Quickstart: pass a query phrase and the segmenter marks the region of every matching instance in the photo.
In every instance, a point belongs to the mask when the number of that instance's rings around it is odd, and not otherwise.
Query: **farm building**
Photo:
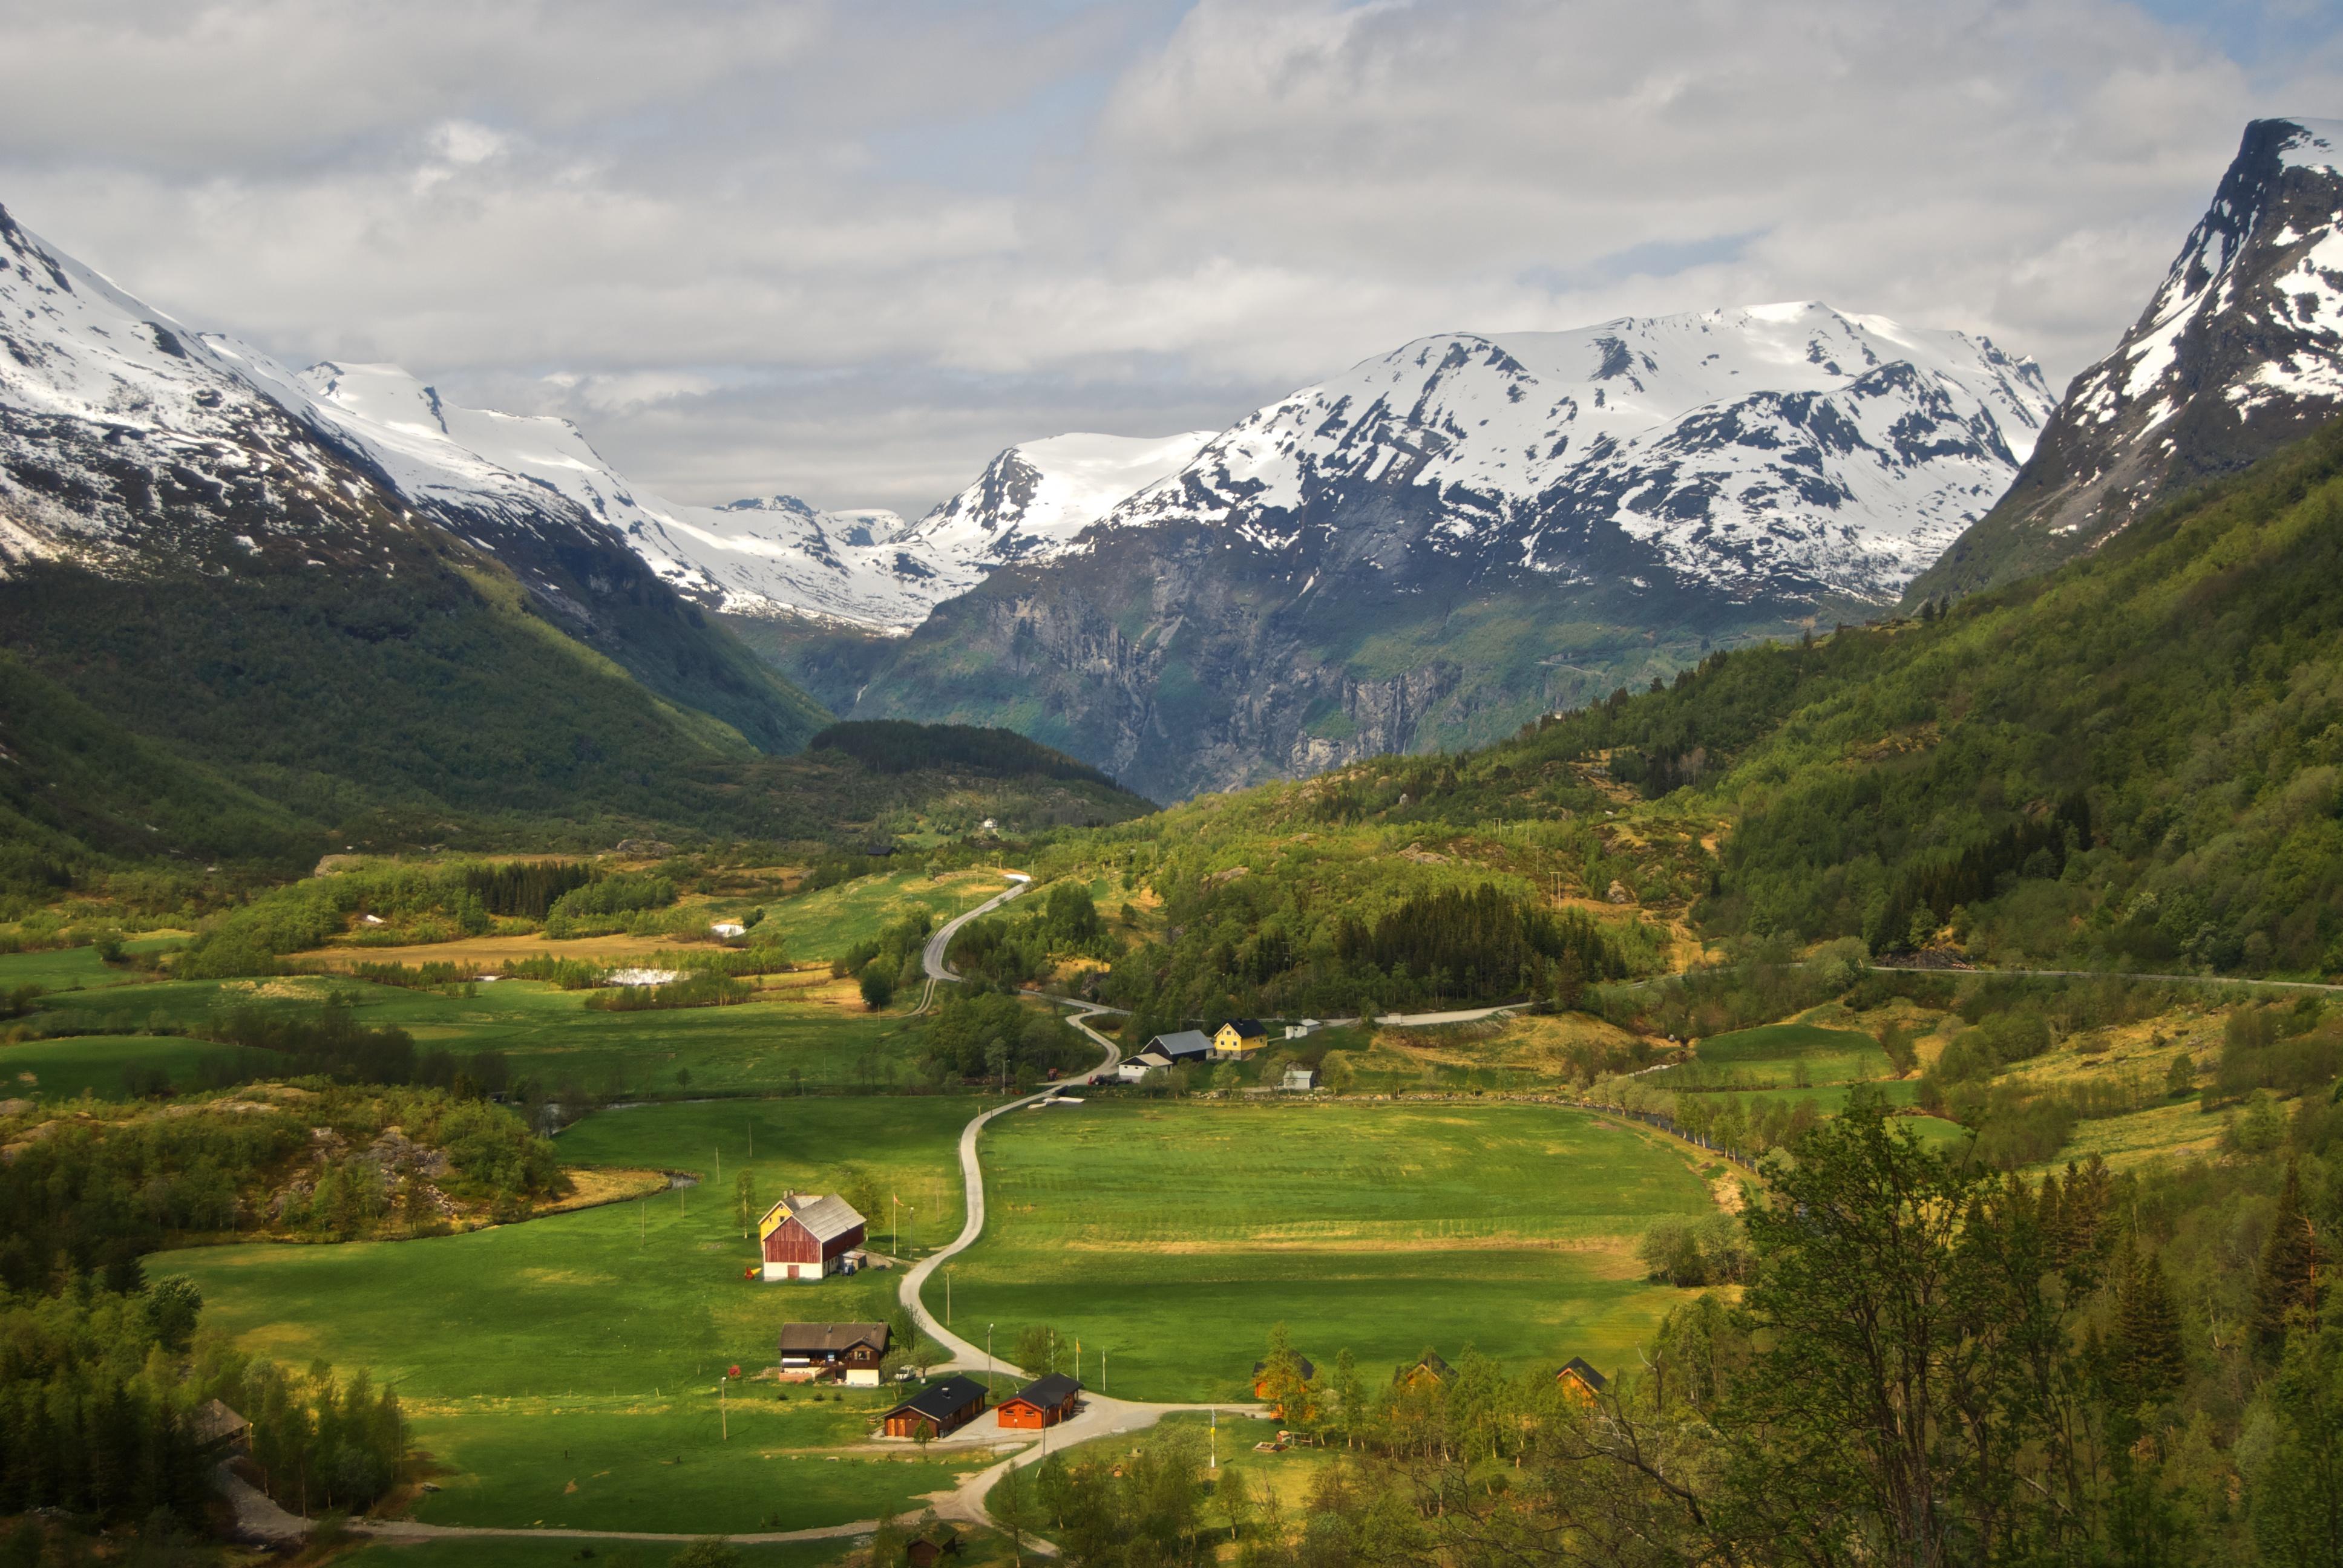
[[[1435,1351],[1427,1351],[1415,1362],[1403,1364],[1395,1371],[1394,1384],[1409,1387],[1418,1387],[1447,1382],[1454,1377],[1453,1368]]]
[[[775,1204],[759,1223],[765,1281],[811,1281],[841,1271],[845,1256],[864,1244],[867,1221],[840,1197],[790,1194]]]
[[[779,1344],[779,1362],[784,1372],[805,1371],[820,1373],[836,1372],[851,1386],[878,1386],[880,1365],[889,1347],[890,1330],[887,1324],[866,1322],[791,1322],[782,1326]]]
[[[1146,1050],[1160,1054],[1174,1065],[1205,1060],[1213,1051],[1213,1040],[1200,1030],[1189,1030],[1153,1037],[1148,1043]]]
[[[1213,1054],[1223,1059],[1240,1060],[1248,1058],[1266,1046],[1268,1040],[1266,1029],[1257,1020],[1237,1019],[1224,1022],[1212,1039]]]
[[[248,1452],[251,1423],[230,1407],[216,1398],[208,1400],[195,1412],[190,1423],[198,1443],[205,1450],[217,1449],[244,1452]]]
[[[1592,1403],[1607,1387],[1607,1378],[1582,1358],[1574,1357],[1556,1373],[1556,1382],[1566,1394],[1582,1403]]]
[[[1267,1362],[1258,1361],[1252,1364],[1252,1374],[1254,1398],[1266,1401],[1270,1396],[1266,1388]],[[1309,1382],[1316,1378],[1316,1368],[1306,1357],[1296,1356],[1298,1372],[1304,1382]]]
[[[1150,1073],[1170,1066],[1170,1060],[1158,1051],[1150,1050],[1121,1062],[1116,1068],[1116,1077],[1122,1082],[1140,1082]]]
[[[1081,1385],[1074,1378],[1061,1373],[1051,1373],[1036,1380],[996,1407],[999,1424],[1005,1428],[1037,1429],[1056,1424],[1073,1416]]]
[[[1318,1073],[1315,1068],[1298,1064],[1288,1067],[1282,1076],[1281,1087],[1284,1091],[1305,1092],[1314,1090],[1318,1085]]]
[[[986,1393],[983,1385],[966,1376],[954,1375],[890,1409],[882,1419],[885,1435],[897,1438],[941,1437],[966,1424],[985,1411]]]
[[[905,1545],[905,1561],[914,1568],[930,1568],[945,1557],[958,1555],[961,1549],[957,1527],[950,1523],[938,1522],[925,1527]]]

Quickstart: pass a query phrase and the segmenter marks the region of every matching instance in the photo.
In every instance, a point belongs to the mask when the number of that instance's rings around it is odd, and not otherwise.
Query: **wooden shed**
[[[1564,1393],[1579,1402],[1591,1404],[1607,1387],[1607,1378],[1582,1358],[1574,1357],[1556,1373],[1556,1381]]]
[[[1408,1387],[1420,1387],[1447,1382],[1454,1377],[1454,1368],[1434,1351],[1428,1351],[1414,1362],[1403,1364],[1395,1371],[1394,1384]]]
[[[190,1424],[199,1447],[205,1450],[223,1450],[241,1452],[248,1451],[251,1423],[230,1407],[216,1398],[206,1401],[194,1412]]]
[[[924,1528],[905,1545],[905,1559],[914,1568],[930,1568],[945,1557],[959,1554],[961,1549],[957,1527],[948,1523],[939,1523]]]
[[[840,1197],[790,1194],[775,1204],[759,1223],[765,1281],[812,1281],[840,1271],[844,1256],[864,1245],[866,1220]]]
[[[1075,1414],[1081,1383],[1067,1374],[1052,1373],[1038,1379],[996,1407],[999,1425],[1005,1428],[1033,1429],[1053,1426]]]
[[[1257,1361],[1252,1365],[1252,1372],[1253,1395],[1258,1400],[1265,1400],[1270,1397],[1266,1385],[1267,1362]],[[1317,1369],[1308,1358],[1296,1355],[1295,1359],[1301,1378],[1305,1383],[1313,1381],[1317,1374]]]
[[[966,1376],[954,1375],[917,1394],[889,1411],[883,1419],[885,1435],[896,1438],[939,1437],[949,1434],[982,1413],[986,1406],[986,1392],[983,1385]]]

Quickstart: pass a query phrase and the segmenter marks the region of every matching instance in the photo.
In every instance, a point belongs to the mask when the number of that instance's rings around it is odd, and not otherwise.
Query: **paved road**
[[[1996,977],[2116,979],[2215,985],[2258,986],[2325,992],[2343,992],[2343,985],[2311,982],[2247,979],[2237,977],[2088,970],[1984,968],[1948,969],[1921,966],[1898,966],[1872,963],[1869,968],[1894,972]]]
[[[996,910],[1030,889],[1032,879],[1021,873],[1011,873],[1011,886],[992,899],[947,922],[932,934],[922,951],[922,965],[926,979],[920,1001],[909,1016],[924,1014],[932,1002],[939,982],[955,982],[960,978],[945,961],[950,940],[966,923]]]

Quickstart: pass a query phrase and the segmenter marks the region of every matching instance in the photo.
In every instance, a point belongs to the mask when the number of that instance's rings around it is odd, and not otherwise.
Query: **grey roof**
[[[251,1423],[230,1407],[216,1398],[208,1400],[195,1412],[191,1423],[200,1442],[208,1443],[228,1440],[248,1430]]]
[[[784,1200],[793,1218],[819,1241],[827,1242],[868,1221],[839,1195],[816,1196],[793,1195]]]
[[[1556,1375],[1574,1374],[1583,1381],[1593,1392],[1603,1392],[1607,1386],[1607,1378],[1582,1358],[1574,1357]]]
[[[1200,1030],[1190,1030],[1166,1034],[1159,1034],[1149,1042],[1151,1047],[1175,1060],[1182,1056],[1206,1054],[1212,1049],[1211,1039]]]
[[[1081,1385],[1071,1376],[1061,1373],[1051,1373],[1036,1380],[1019,1392],[1015,1398],[1045,1409],[1055,1406],[1079,1392]]]
[[[972,1400],[981,1401],[986,1393],[983,1385],[966,1376],[954,1375],[903,1402],[886,1412],[889,1417],[906,1412],[922,1414],[940,1421],[953,1416]]]
[[[817,1323],[813,1322],[792,1322],[782,1325],[779,1344],[783,1356],[794,1353],[832,1354],[841,1352],[859,1343],[869,1343],[883,1356],[889,1344],[890,1330],[886,1323],[862,1322]]]

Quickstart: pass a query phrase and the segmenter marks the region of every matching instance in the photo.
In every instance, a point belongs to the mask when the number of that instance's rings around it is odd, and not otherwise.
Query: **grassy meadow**
[[[1470,1343],[1510,1364],[1559,1362],[1579,1353],[1603,1363],[1624,1355],[1680,1293],[1645,1282],[1633,1243],[1654,1217],[1704,1211],[1705,1187],[1670,1141],[1573,1111],[1541,1106],[1143,1104],[1100,1102],[997,1121],[987,1135],[988,1231],[955,1268],[956,1330],[980,1342],[987,1322],[1005,1354],[1025,1325],[1045,1323],[1083,1342],[1086,1380],[1099,1385],[1098,1351],[1107,1352],[1103,1392],[1131,1399],[1190,1400],[1248,1398],[1249,1371],[1272,1322],[1288,1322],[1297,1349],[1324,1366],[1346,1345],[1371,1376],[1433,1343],[1452,1357]]]
[[[362,982],[339,976],[292,976],[259,980],[166,980],[109,985],[45,996],[42,1006],[90,1033],[120,1037],[146,1030],[145,1051],[120,1051],[96,1084],[102,1094],[118,1089],[120,1067],[132,1061],[191,1071],[193,1061],[222,1050],[156,1031],[199,1025],[218,1010],[246,1005],[316,1009],[330,998],[348,999],[364,1026],[406,1029],[421,1048],[504,1051],[515,1074],[612,1096],[815,1091],[880,1087],[904,1079],[919,1048],[914,1027],[898,1011],[873,1015],[837,1000],[827,985],[802,992],[779,987],[740,1005],[628,1013],[588,1010],[584,993],[523,980],[478,985],[470,997]],[[44,1074],[40,1092],[52,1092],[45,1073],[29,1051],[54,1071],[75,1052],[75,1039],[0,1045],[0,1075]],[[41,954],[0,958],[0,989],[13,983],[9,964]]]
[[[658,1167],[699,1173],[705,1184],[627,1203],[440,1239],[328,1246],[249,1245],[180,1251],[149,1259],[150,1275],[186,1274],[204,1293],[207,1323],[292,1366],[320,1359],[395,1382],[415,1423],[417,1443],[447,1470],[415,1513],[430,1523],[696,1531],[801,1528],[864,1517],[950,1483],[945,1466],[870,1456],[795,1457],[859,1441],[889,1396],[873,1389],[823,1402],[761,1382],[733,1384],[726,1441],[715,1386],[725,1367],[768,1367],[783,1321],[884,1318],[899,1275],[883,1270],[795,1288],[744,1281],[757,1244],[742,1235],[733,1187],[742,1168],[753,1174],[759,1205],[790,1187],[838,1185],[850,1161],[871,1190],[918,1204],[920,1251],[955,1234],[963,1217],[953,1149],[972,1102],[956,1097],[790,1100],[658,1106],[597,1113],[562,1135],[561,1151],[575,1164]]]

